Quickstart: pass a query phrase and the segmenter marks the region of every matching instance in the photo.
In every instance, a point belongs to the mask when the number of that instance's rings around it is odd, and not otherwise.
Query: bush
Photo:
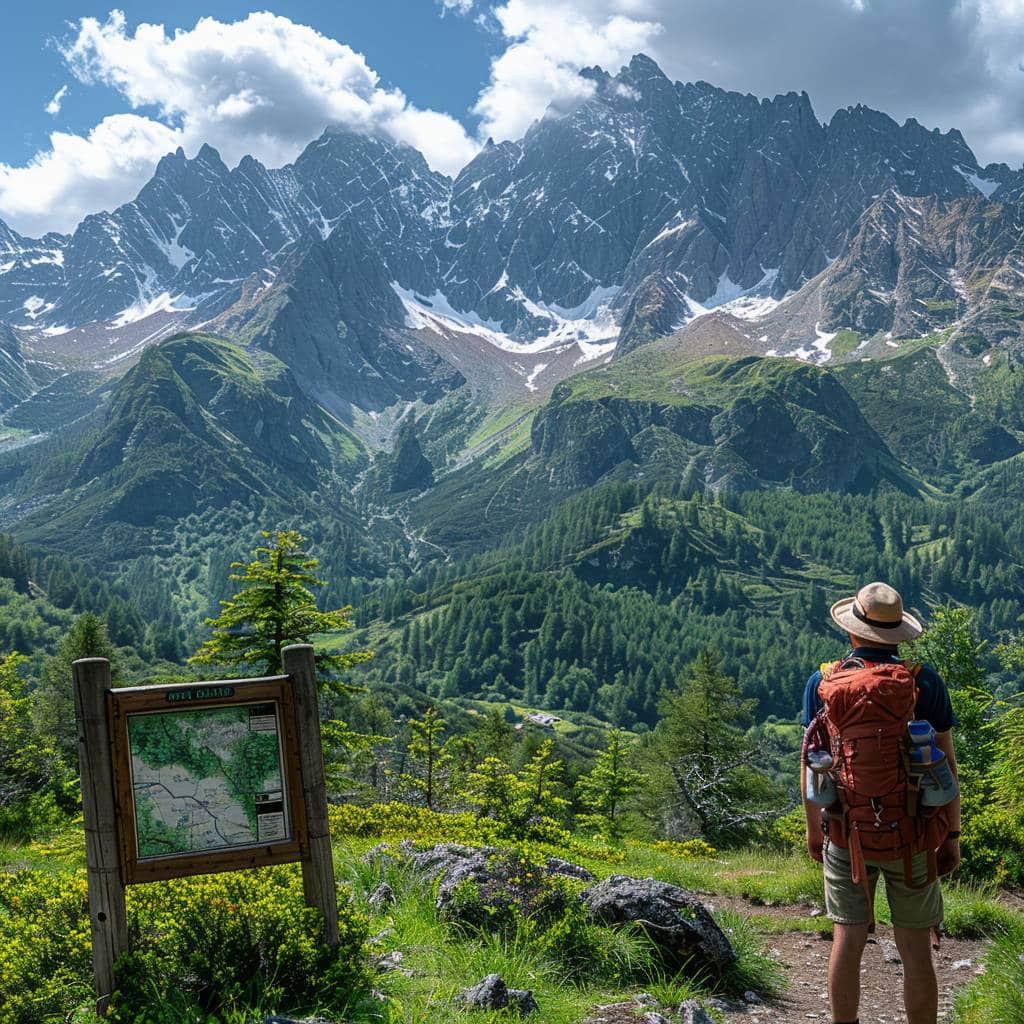
[[[774,841],[783,848],[789,850],[795,849],[803,851],[806,847],[806,816],[802,804],[798,804],[784,815],[773,822],[771,828],[771,836]]]
[[[205,1014],[217,1015],[248,1007],[273,1012],[290,1012],[324,1008],[341,1013],[366,990],[368,979],[365,945],[368,935],[367,919],[352,911],[347,898],[339,904],[339,946],[332,950],[323,940],[323,921],[317,911],[305,904],[298,867],[290,866],[176,880],[135,887],[128,892],[131,951],[117,963],[119,989],[114,1002],[114,1019],[135,1024],[173,1024]]]
[[[998,885],[1012,884],[1017,885],[1024,884],[1024,814],[997,802],[991,802],[983,806],[968,798],[965,802],[961,841],[962,871],[965,877],[984,882],[993,882]]]
[[[717,850],[703,839],[696,838],[680,842],[668,840],[655,841],[651,845],[653,849],[684,860],[698,860],[709,859],[717,856]]]
[[[0,1024],[38,1024],[42,1022],[66,1020],[75,1008],[89,1001],[92,994],[91,953],[85,873],[59,876],[37,871],[22,870],[11,874],[0,874]]]
[[[332,805],[329,809],[331,832],[335,838],[346,835],[364,838],[406,839],[418,844],[453,842],[469,845],[513,847],[530,855],[543,853],[561,856],[575,856],[619,864],[624,858],[623,850],[574,840],[554,819],[542,819],[536,823],[533,838],[528,840],[509,835],[500,822],[488,817],[479,817],[470,813],[441,812],[398,802],[361,806],[352,804]]]
[[[178,880],[133,887],[127,892],[131,951],[119,960],[111,1019],[134,1024],[179,1024],[251,1009],[286,1012],[322,1008],[341,1013],[369,987],[366,955],[367,921],[342,902],[339,912],[340,945],[332,950],[322,941],[322,918],[304,903],[298,869],[287,867]],[[0,875],[0,1024],[61,1023],[92,1000],[91,949],[85,874],[81,870],[62,874],[26,870]]]

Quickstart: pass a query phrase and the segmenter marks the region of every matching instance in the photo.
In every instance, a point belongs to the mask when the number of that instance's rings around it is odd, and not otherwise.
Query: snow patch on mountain
[[[962,167],[958,166],[954,169],[987,199],[991,196],[994,191],[999,187],[1000,182],[994,180],[981,178],[979,175]]]
[[[820,330],[820,324],[816,323],[814,328],[816,337],[809,347],[803,346],[787,354],[787,356],[819,365],[829,361],[832,355],[830,347],[831,343],[836,336],[838,332],[824,332]]]
[[[118,316],[113,319],[108,327],[109,330],[119,329],[162,312],[172,313],[191,312],[196,309],[203,297],[180,294],[172,297],[169,292],[165,291],[151,298],[142,298],[122,311]]]
[[[573,343],[578,344],[586,361],[607,354],[614,349],[620,331],[610,307],[619,290],[615,287],[596,287],[580,305],[569,308],[532,301],[518,287],[510,293],[531,316],[549,321],[551,325],[549,330],[530,341],[521,341],[502,331],[500,323],[483,319],[477,313],[456,310],[440,291],[426,297],[392,282],[392,287],[402,302],[406,312],[406,326],[413,329],[427,328],[476,334],[502,350],[519,354],[536,353]]]
[[[768,314],[784,299],[774,299],[770,293],[778,274],[778,268],[768,268],[759,282],[751,288],[745,289],[731,280],[726,272],[721,275],[715,293],[701,303],[687,295],[685,300],[692,313],[680,327],[712,312],[724,312],[743,320],[756,321]]]

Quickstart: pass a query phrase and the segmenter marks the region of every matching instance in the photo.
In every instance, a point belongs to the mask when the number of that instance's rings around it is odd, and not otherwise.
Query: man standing
[[[873,894],[880,874],[884,876],[896,942],[904,968],[904,1000],[909,1024],[937,1024],[938,996],[930,936],[943,920],[943,905],[939,876],[952,872],[959,865],[960,803],[958,795],[943,808],[922,808],[919,787],[910,767],[907,720],[927,720],[935,730],[935,742],[955,775],[955,759],[951,732],[955,719],[946,685],[931,666],[904,666],[896,646],[922,634],[921,624],[904,610],[899,592],[877,581],[831,607],[832,620],[849,636],[850,650],[845,658],[814,673],[807,682],[804,698],[805,747],[830,752],[839,799],[825,811],[808,798],[803,762],[801,776],[810,857],[823,864],[826,910],[835,927],[829,967],[828,990],[834,1024],[858,1024],[861,958],[873,924]]]

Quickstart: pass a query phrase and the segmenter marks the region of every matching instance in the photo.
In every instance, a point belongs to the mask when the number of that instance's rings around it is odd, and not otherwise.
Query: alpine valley
[[[71,573],[99,573],[115,642],[173,662],[195,647],[226,589],[229,562],[247,555],[262,529],[299,528],[321,562],[325,601],[356,604],[362,636],[378,652],[363,678],[447,698],[513,700],[639,728],[654,721],[658,692],[710,642],[764,715],[793,716],[806,673],[835,647],[826,604],[866,578],[889,578],[916,608],[951,600],[970,602],[988,631],[1019,629],[1024,526],[1024,172],[978,162],[963,138],[857,105],[821,124],[806,93],[765,99],[669,80],[649,57],[637,56],[616,74],[588,68],[589,98],[536,122],[519,142],[488,143],[454,180],[432,170],[417,151],[386,139],[330,128],[290,165],[272,170],[249,157],[229,169],[212,148],[167,154],[134,202],[86,217],[72,234],[24,238],[0,222],[0,524],[34,559],[25,592],[58,606]]]

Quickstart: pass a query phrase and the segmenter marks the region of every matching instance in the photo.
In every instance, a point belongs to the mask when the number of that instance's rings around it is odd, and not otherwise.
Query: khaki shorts
[[[886,891],[893,925],[900,928],[921,929],[936,927],[942,923],[944,914],[940,879],[925,888],[915,889],[907,886],[904,876],[904,863],[901,859],[893,861],[866,860],[868,881],[873,893],[880,874],[884,875]],[[824,885],[827,916],[836,924],[868,924],[871,918],[864,886],[852,881],[848,850],[826,841],[824,849]],[[928,876],[927,853],[922,852],[914,857],[912,863],[912,876],[915,883],[923,883]]]

